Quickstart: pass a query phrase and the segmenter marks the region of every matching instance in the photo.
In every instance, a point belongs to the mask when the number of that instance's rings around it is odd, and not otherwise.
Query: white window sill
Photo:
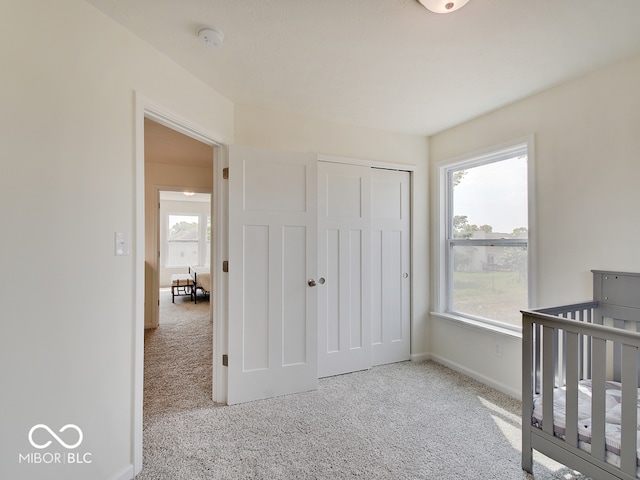
[[[448,313],[438,312],[430,312],[431,315],[440,319],[462,324],[471,328],[512,337],[522,338],[522,334],[521,329],[512,329],[477,320]]]

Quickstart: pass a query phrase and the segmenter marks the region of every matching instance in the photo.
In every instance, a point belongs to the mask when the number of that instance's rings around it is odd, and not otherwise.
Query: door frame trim
[[[136,475],[142,470],[143,460],[143,397],[145,278],[145,198],[144,131],[144,119],[147,118],[187,136],[213,147],[213,186],[211,215],[214,234],[211,261],[212,266],[221,264],[221,259],[225,258],[228,247],[227,234],[228,203],[222,180],[222,168],[228,164],[228,149],[223,137],[185,118],[155,101],[135,91],[134,139],[135,137],[134,234],[135,241],[133,258],[134,266],[133,297],[133,401],[132,438],[133,470]],[[223,323],[227,321],[226,277],[222,276],[221,269],[212,267],[212,280],[214,284],[212,295],[213,306],[210,310],[212,315],[220,321],[213,322],[213,351],[212,366],[214,377],[212,398],[214,402],[224,403],[226,399],[226,375],[222,378],[221,354],[226,352],[226,327]]]

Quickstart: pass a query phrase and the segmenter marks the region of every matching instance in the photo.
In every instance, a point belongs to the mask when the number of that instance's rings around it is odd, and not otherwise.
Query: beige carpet
[[[520,465],[520,402],[433,362],[415,363],[407,362],[379,367],[367,371],[320,380],[317,391],[230,407],[216,407],[211,401],[211,325],[208,320],[208,301],[197,304],[176,300],[175,306],[164,294],[160,328],[145,335],[144,467],[137,480],[186,479],[444,479],[584,479],[581,475],[535,453],[534,478],[522,471]]]
[[[194,408],[210,406],[212,395],[212,327],[209,317],[210,302],[199,294],[197,305],[188,296],[176,297],[175,304],[171,302],[171,290],[160,290],[160,325],[156,330],[145,330],[145,341],[143,425],[159,415],[176,411],[186,411]]]

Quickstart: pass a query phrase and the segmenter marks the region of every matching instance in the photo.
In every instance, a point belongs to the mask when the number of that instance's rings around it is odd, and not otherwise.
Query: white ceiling
[[[277,109],[304,116],[393,131],[429,135],[614,62],[640,54],[640,0],[472,0],[463,8],[447,15],[432,13],[413,0],[87,0],[236,104]],[[207,47],[198,41],[196,33],[200,26],[216,26],[226,35],[222,47]]]

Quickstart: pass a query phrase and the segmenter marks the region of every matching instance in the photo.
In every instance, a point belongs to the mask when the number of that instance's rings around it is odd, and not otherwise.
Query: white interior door
[[[229,271],[228,382],[227,403],[232,404],[317,389],[317,288],[310,286],[309,280],[315,279],[317,267],[317,163],[315,155],[233,146],[229,150]]]
[[[318,166],[319,194],[318,206],[319,250],[319,275],[327,280],[319,289],[318,324],[318,372],[320,377],[335,375],[370,368],[371,360],[370,287],[370,167],[321,162]]]
[[[373,365],[378,365],[406,360],[410,359],[410,289],[411,283],[410,258],[410,172],[372,169],[371,174],[372,199],[371,204],[371,284],[372,288],[371,325],[373,349],[372,353]]]

